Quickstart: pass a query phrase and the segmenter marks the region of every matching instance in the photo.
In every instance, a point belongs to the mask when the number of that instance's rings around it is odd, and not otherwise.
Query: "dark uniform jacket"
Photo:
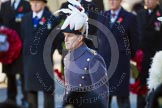
[[[25,14],[26,13],[31,11],[30,6],[28,2],[24,0],[20,0],[20,2],[16,10],[14,10],[11,6],[11,1],[8,1],[4,3],[2,3],[0,13],[0,21],[3,21],[1,22],[0,23],[3,25],[12,29],[16,30],[16,31],[20,37],[21,38],[20,34],[21,34],[20,26],[22,18]],[[9,65],[3,65],[3,72],[5,72],[9,73],[10,72],[15,73],[19,72],[17,73],[22,73],[22,57],[20,53],[20,57],[11,64]]]
[[[97,101],[101,101],[104,105],[104,107],[102,108],[107,108],[107,104],[108,100],[107,101],[108,95],[108,85],[107,80],[108,82],[107,71],[106,66],[104,61],[102,57],[95,51],[90,49],[85,45],[83,44],[78,48],[72,51],[69,51],[67,55],[66,55],[64,59],[64,63],[65,67],[64,66],[65,82],[65,96],[64,101],[68,101],[66,99],[69,93],[72,92],[80,92],[95,93],[97,96]],[[92,96],[88,98],[96,98]],[[92,104],[93,106],[93,103]]]

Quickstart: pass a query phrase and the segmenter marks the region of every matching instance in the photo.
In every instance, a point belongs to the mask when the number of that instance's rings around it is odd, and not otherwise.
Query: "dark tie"
[[[116,13],[111,13],[111,18],[115,18],[116,17]],[[115,23],[110,21],[110,28],[112,28],[114,24]]]
[[[111,17],[115,18],[113,17],[116,17],[116,15],[117,14],[113,13],[112,12]]]
[[[36,28],[39,22],[39,19],[36,15],[33,19],[33,26]]]

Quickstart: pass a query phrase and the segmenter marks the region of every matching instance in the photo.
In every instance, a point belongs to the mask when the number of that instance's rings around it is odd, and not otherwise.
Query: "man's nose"
[[[67,36],[65,36],[64,39],[65,42],[67,42]]]

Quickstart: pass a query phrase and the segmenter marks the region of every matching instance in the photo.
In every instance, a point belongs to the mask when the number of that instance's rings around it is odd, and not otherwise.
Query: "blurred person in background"
[[[7,1],[1,4],[0,17],[0,24],[1,24],[9,28],[16,30],[21,39],[21,32],[20,27],[22,19],[22,18],[26,13],[31,11],[30,6],[28,2],[24,0],[9,0],[11,1]],[[11,100],[15,102],[16,104],[17,89],[16,78],[16,74],[19,73],[20,75],[21,85],[23,96],[22,100],[22,104],[25,106],[27,105],[26,100],[26,93],[24,89],[24,76],[23,71],[22,58],[22,54],[20,54],[19,58],[15,60],[15,61],[10,64],[3,64],[2,68],[4,73],[6,73],[8,79],[7,86],[7,100]]]
[[[162,9],[159,4],[159,0],[144,0],[144,2],[145,8],[141,10],[137,13],[137,17],[139,32],[139,50],[140,48],[143,52],[143,56],[142,67],[141,71],[139,75],[140,82],[140,86],[142,87],[146,86],[146,80],[148,77],[148,69],[150,68],[151,62],[151,58],[156,54],[154,53],[162,49],[162,43],[161,45],[162,39],[162,35],[161,37],[162,31],[162,26],[161,22],[156,19],[162,15]],[[146,99],[146,95],[138,95],[137,98],[137,108],[144,108],[146,104],[145,97]]]
[[[119,56],[117,67],[113,75],[109,80],[110,99],[109,100],[109,108],[111,108],[111,105],[112,97],[115,96],[117,97],[117,103],[119,108],[130,108],[129,90],[130,70],[130,61],[131,57],[133,57],[136,51],[138,44],[138,34],[136,22],[136,16],[131,13],[127,12],[121,5],[122,0],[108,0],[109,5],[110,9],[109,11],[105,11],[102,15],[98,17],[98,21],[105,25],[112,33],[116,41],[118,46]],[[112,59],[113,56],[111,50],[114,47],[111,47],[105,35],[99,30],[97,34],[98,38],[98,51],[104,59],[106,63],[107,67],[107,69],[109,69],[110,63],[113,62]],[[107,34],[107,36],[111,35],[112,34]]]
[[[149,70],[149,76],[147,80],[147,83],[149,91],[147,94],[146,101],[146,108],[161,108],[162,106],[162,69],[161,71],[162,65],[162,50],[161,50],[157,52],[156,52],[153,58],[152,57],[151,66]]]
[[[53,29],[55,27],[56,27],[59,22],[57,18],[56,17],[52,15],[50,11],[46,9],[47,0],[30,0],[30,3],[32,12],[29,13],[24,16],[22,22],[21,31],[23,43],[23,63],[24,69],[25,87],[25,91],[26,89],[28,95],[27,99],[29,104],[29,108],[38,108],[38,91],[43,91],[44,97],[44,108],[54,108],[54,95],[52,95],[54,88],[53,71],[53,66],[49,67],[50,72],[48,74],[48,70],[46,69],[43,57],[44,46],[47,38],[50,33]],[[51,52],[50,58],[51,58],[50,64],[52,61],[52,55],[56,47],[58,42],[57,37],[56,37],[53,43],[53,45],[51,49],[50,48]]]
[[[104,9],[104,7],[103,0],[92,0],[92,2],[94,2],[96,6],[98,12],[105,10]]]

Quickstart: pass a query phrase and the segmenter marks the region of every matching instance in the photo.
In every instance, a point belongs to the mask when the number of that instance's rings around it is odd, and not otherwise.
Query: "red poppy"
[[[160,17],[161,15],[159,11],[157,11],[156,14],[157,17]]]
[[[18,8],[18,11],[20,14],[23,10],[23,6],[22,6]]]
[[[47,20],[43,17],[41,20],[42,23],[44,24],[46,21]]]
[[[138,79],[134,84],[130,84],[129,88],[130,86],[130,91],[135,94],[140,95],[146,95],[148,91],[148,88],[145,86],[141,86],[140,84],[140,80]]]
[[[119,19],[118,17],[117,23],[119,23],[119,24],[123,22],[123,18],[121,16]]]

